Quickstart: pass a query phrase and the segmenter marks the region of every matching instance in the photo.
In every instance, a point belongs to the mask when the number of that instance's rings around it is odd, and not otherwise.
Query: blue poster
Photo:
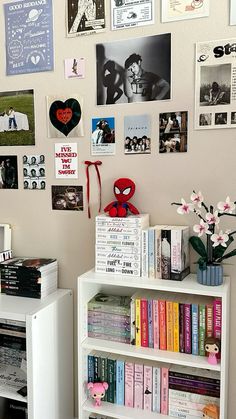
[[[4,4],[6,43],[6,75],[12,75],[48,71],[52,71],[54,67],[53,44],[53,28],[52,5],[52,0],[33,0],[31,1],[20,1]]]

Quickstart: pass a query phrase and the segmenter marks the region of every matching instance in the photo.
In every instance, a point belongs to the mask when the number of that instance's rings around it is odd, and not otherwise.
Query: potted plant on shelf
[[[198,282],[205,285],[221,285],[223,281],[223,269],[222,262],[227,259],[236,255],[236,249],[228,250],[229,247],[234,240],[233,236],[236,232],[228,230],[224,231],[219,227],[220,221],[222,216],[227,216],[236,217],[235,210],[235,206],[236,202],[231,202],[229,197],[226,198],[225,202],[220,202],[219,201],[215,209],[212,205],[207,206],[204,202],[204,199],[202,193],[193,191],[190,197],[190,203],[187,203],[182,197],[181,203],[173,202],[172,205],[178,205],[177,212],[182,215],[188,214],[194,212],[200,220],[199,223],[194,225],[193,228],[194,232],[198,234],[198,236],[191,236],[189,240],[193,248],[199,255],[197,277]],[[206,233],[206,243],[201,239]]]

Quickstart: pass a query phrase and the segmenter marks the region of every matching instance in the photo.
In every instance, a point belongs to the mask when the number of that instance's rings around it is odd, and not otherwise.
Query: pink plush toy
[[[97,406],[101,406],[101,399],[105,396],[105,392],[108,388],[108,384],[105,382],[94,382],[96,383],[89,382],[87,385],[88,391],[89,389],[90,394],[95,401],[94,405]]]

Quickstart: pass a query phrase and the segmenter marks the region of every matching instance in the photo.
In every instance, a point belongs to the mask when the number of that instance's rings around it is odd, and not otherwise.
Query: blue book
[[[88,382],[94,382],[94,357],[92,353],[88,355]]]
[[[116,403],[119,405],[124,405],[124,393],[125,383],[124,379],[125,373],[125,365],[123,360],[119,358],[118,358],[116,362]]]
[[[148,300],[148,330],[149,348],[154,348],[154,342],[153,325],[153,302],[152,300]]]
[[[198,310],[198,304],[192,304],[192,317],[191,315],[192,321],[192,354],[195,355],[199,355],[199,341],[198,337],[199,329],[198,319],[199,315]]]

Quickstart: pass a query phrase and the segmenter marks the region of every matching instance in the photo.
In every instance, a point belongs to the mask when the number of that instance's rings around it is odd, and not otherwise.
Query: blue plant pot
[[[207,265],[206,269],[200,269],[198,266],[197,276],[197,280],[199,284],[210,286],[217,286],[222,284],[223,282],[223,266],[219,264],[214,264],[210,265]]]

